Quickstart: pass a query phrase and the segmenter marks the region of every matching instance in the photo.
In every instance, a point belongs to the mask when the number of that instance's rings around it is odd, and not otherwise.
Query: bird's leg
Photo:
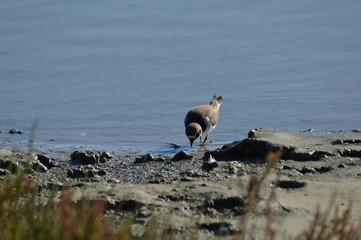
[[[202,144],[201,145],[201,146],[205,146],[205,144],[208,138],[208,134],[206,134],[206,136]]]
[[[202,137],[200,135],[200,143],[202,143]]]

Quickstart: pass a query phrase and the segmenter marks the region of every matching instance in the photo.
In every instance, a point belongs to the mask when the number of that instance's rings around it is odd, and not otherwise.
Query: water
[[[148,1],[60,1],[36,0],[32,1],[3,1],[0,6],[0,122],[0,143],[16,144],[27,141],[34,119],[40,119],[35,138],[37,145],[65,149],[83,147],[110,150],[132,149],[136,151],[173,152],[168,142],[187,147],[188,141],[184,133],[183,119],[188,110],[197,105],[209,102],[214,94],[223,95],[224,100],[220,110],[220,119],[216,129],[209,136],[212,141],[207,147],[214,148],[231,141],[245,138],[250,128],[267,127],[289,129],[337,129],[360,128],[361,108],[360,100],[361,60],[361,1],[312,0],[298,1]],[[25,134],[12,136],[6,133],[11,128],[23,129]]]

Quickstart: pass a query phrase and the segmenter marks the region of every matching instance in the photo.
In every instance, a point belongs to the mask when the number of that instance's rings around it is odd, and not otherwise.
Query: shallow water
[[[168,143],[175,143],[187,150],[188,141],[184,133],[183,119],[188,110],[197,105],[209,102],[214,94],[223,95],[224,100],[220,110],[220,119],[216,129],[208,137],[213,141],[207,147],[214,148],[231,141],[245,138],[250,128],[265,127],[305,130],[311,128],[318,130],[360,128],[361,108],[360,100],[361,60],[361,2],[355,0],[346,2],[333,0],[315,1],[182,1],[178,2],[160,1],[145,2],[123,1],[81,1],[4,1],[0,7],[0,90],[0,140],[2,145],[27,142],[34,119],[39,119],[35,138],[37,146],[64,149],[81,147],[114,150],[131,149],[135,151],[169,153],[175,151]],[[11,127],[26,131],[24,135],[10,135],[6,133]]]

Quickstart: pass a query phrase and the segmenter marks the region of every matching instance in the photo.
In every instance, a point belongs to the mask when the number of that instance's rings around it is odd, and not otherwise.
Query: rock
[[[146,204],[144,204],[133,199],[123,200],[117,200],[109,198],[107,198],[107,209],[109,209],[119,211],[123,211],[134,212],[138,210],[144,206]]]
[[[0,153],[0,168],[9,170],[10,172],[15,173],[17,172],[20,166],[40,172],[47,172],[48,168],[41,163],[38,159],[37,155],[28,153],[21,153],[15,154],[8,151],[1,150]]]
[[[37,154],[38,160],[45,166],[49,169],[51,169],[51,168],[56,166],[54,162],[50,159],[51,158],[47,156],[42,154]]]
[[[0,176],[4,176],[5,175],[10,174],[10,171],[9,171],[5,169],[0,169]]]
[[[8,159],[0,159],[0,168],[3,169],[9,170],[10,172],[15,173],[17,172],[19,165],[18,161],[12,161]]]
[[[32,164],[32,168],[33,170],[38,172],[42,172],[44,173],[48,171],[48,168],[41,163],[42,162],[37,161],[33,161]]]
[[[153,161],[159,162],[163,162],[167,160],[164,159],[166,158],[160,157],[157,158],[152,155],[153,154],[148,153],[147,155],[144,155],[140,157],[136,158],[134,163],[143,163]]]
[[[93,164],[100,163],[98,162],[104,163],[109,160],[113,158],[109,153],[105,152],[102,153],[102,154],[98,151],[87,150],[84,152],[76,151],[71,154],[71,160],[79,162],[81,164],[87,165],[88,164]]]
[[[204,223],[200,224],[199,228],[202,229],[210,231],[216,236],[220,236],[233,235],[236,233],[236,229],[235,228],[231,223],[225,222],[216,222],[212,223]]]
[[[24,132],[25,131],[14,129],[10,129],[9,132],[11,134],[17,134],[15,133],[19,134],[23,134]]]
[[[101,169],[102,170],[98,170],[96,173],[97,175],[102,176],[106,175],[107,173],[105,170]]]
[[[208,159],[212,156],[217,159],[222,160],[235,160],[264,159],[267,152],[271,150],[271,145],[264,141],[257,140],[252,138],[248,138],[241,141],[235,141],[231,143],[224,145],[221,149],[219,148],[213,151],[204,153],[204,159]]]
[[[1,129],[0,132],[1,133],[2,133]]]
[[[243,207],[245,203],[244,199],[238,196],[232,196],[234,197],[229,197],[225,198],[211,199],[206,200],[204,204],[200,206],[198,206],[198,209],[202,210],[203,209],[212,208],[218,211],[219,212],[231,211],[234,213],[241,213]]]
[[[170,160],[172,161],[176,161],[185,160],[192,159],[193,157],[193,156],[187,153],[183,150],[181,150],[181,151],[174,155],[172,159]]]
[[[218,165],[218,164],[216,160],[210,155],[210,156],[209,160],[204,162],[202,165],[202,169],[206,171],[210,171],[219,166]]]
[[[290,189],[301,188],[307,185],[306,184],[305,182],[301,182],[290,180],[279,180],[276,185],[278,187],[286,189]]]
[[[94,177],[95,173],[93,172],[95,171],[82,169],[78,168],[80,169],[69,169],[67,172],[67,176],[71,178],[77,178]]]
[[[339,168],[346,168],[346,165],[342,163],[337,166]]]
[[[235,141],[213,151],[209,151],[204,154],[204,158],[208,159],[210,154],[218,160],[230,160],[253,161],[264,161],[269,153],[282,150],[282,160],[310,161],[321,160],[329,156],[356,157],[361,158],[361,136],[360,132],[355,132],[350,130],[335,132],[325,132],[325,134],[310,134],[311,130],[305,131],[288,130],[266,129],[254,129],[250,131],[247,138],[241,141]]]
[[[114,157],[107,152],[103,152],[101,156],[100,155],[100,159],[99,161],[103,163],[107,162],[107,161],[112,159]]]
[[[317,174],[317,171],[313,168],[304,167],[300,170],[298,170],[300,173],[305,174],[309,173],[312,174]]]
[[[342,150],[339,150],[339,154],[343,157],[354,157],[361,158],[361,150],[351,149],[346,149]]]
[[[323,166],[321,167],[316,167],[315,170],[319,173],[325,173],[330,171],[333,170],[333,167],[329,166]]]

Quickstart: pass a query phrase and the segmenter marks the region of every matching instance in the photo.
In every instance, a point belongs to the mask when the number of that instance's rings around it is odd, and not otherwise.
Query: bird
[[[191,148],[195,139],[200,138],[201,146],[205,146],[205,144],[208,138],[208,134],[216,127],[219,117],[219,108],[223,100],[222,96],[216,97],[218,96],[214,95],[211,102],[208,104],[200,105],[195,107],[188,112],[184,120],[185,128],[185,133],[188,138],[190,142]],[[202,136],[206,135],[204,140],[202,143]]]

